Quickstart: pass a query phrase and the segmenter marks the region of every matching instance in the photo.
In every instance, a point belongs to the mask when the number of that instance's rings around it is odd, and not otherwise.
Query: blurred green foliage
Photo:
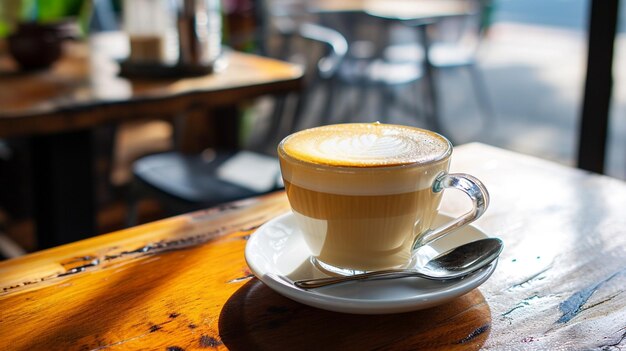
[[[54,1],[46,0],[21,0],[32,4],[29,6],[34,9],[34,17],[30,17],[36,21],[41,22],[49,22],[58,20],[59,18],[74,17],[78,16],[83,6],[84,0],[58,0]]]
[[[31,22],[48,23],[70,18],[78,19],[82,26],[88,21],[91,9],[91,0],[0,0],[0,38],[8,35],[17,22]]]
[[[79,16],[86,0],[21,0],[22,9],[21,16],[23,20],[39,22],[43,23],[56,21],[63,18]]]

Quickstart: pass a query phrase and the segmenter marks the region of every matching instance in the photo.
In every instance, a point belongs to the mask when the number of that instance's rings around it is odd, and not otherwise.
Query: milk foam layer
[[[301,131],[287,138],[283,145],[285,152],[292,157],[308,162],[327,165],[349,167],[380,167],[429,162],[444,157],[450,148],[448,141],[435,133],[412,127],[374,123],[368,124],[343,124],[319,127]]]
[[[342,124],[304,130],[286,138],[279,147],[279,151],[282,176],[286,182],[311,190],[327,193],[346,195],[381,195],[406,193],[432,187],[435,178],[443,172],[447,172],[452,149],[448,141],[437,134],[417,128],[382,124]]]

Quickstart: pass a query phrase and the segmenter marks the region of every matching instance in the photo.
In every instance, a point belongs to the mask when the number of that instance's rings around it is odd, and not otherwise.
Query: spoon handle
[[[295,281],[294,285],[300,288],[309,289],[321,287],[335,284],[350,281],[365,280],[375,278],[394,278],[410,276],[414,276],[429,279],[440,279],[423,274],[414,270],[398,269],[392,269],[388,270],[381,270],[347,276],[321,278],[307,279]]]

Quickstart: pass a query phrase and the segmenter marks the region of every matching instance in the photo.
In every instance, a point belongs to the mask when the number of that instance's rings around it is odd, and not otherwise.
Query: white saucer
[[[467,293],[487,280],[495,269],[497,261],[480,271],[461,280],[446,282],[438,282],[417,278],[410,278],[353,282],[308,290],[301,289],[291,284],[295,280],[327,276],[310,262],[310,252],[296,224],[292,213],[287,213],[269,221],[260,227],[248,240],[245,251],[245,257],[248,265],[254,274],[270,288],[287,297],[304,304],[331,311],[360,314],[381,314],[405,312],[423,309],[438,305]],[[419,249],[422,262],[461,244],[488,237],[479,229],[470,225],[454,232],[429,246]],[[435,221],[435,226],[451,218],[440,214]]]

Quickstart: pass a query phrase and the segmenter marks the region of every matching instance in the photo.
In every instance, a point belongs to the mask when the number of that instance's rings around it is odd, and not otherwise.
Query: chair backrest
[[[299,23],[293,19],[288,17],[278,17],[273,19],[272,23],[274,32],[279,38],[279,42],[273,56],[280,59],[301,64],[305,67],[305,71],[307,78],[316,77],[312,79],[314,80],[318,78],[327,79],[331,78],[346,55],[348,48],[348,44],[345,38],[338,32],[329,28],[316,24],[307,22]]]
[[[302,22],[300,17],[281,16],[271,16],[266,20],[269,26],[266,32],[268,36],[265,41],[266,52],[269,56],[289,62],[300,64],[304,70],[304,81],[302,90],[295,99],[285,96],[275,98],[270,113],[269,127],[261,127],[255,130],[256,135],[250,135],[253,140],[249,145],[249,149],[271,153],[266,150],[275,151],[275,145],[277,141],[287,134],[294,131],[302,116],[308,112],[308,101],[314,91],[320,90],[324,84],[331,81],[347,53],[348,49],[348,44],[344,37],[336,31],[314,23]],[[317,96],[315,102],[323,103]]]
[[[300,35],[304,38],[322,43],[326,45],[328,49],[328,53],[317,61],[317,69],[321,78],[325,79],[329,79],[334,76],[342,61],[345,57],[348,51],[348,44],[346,40],[339,32],[316,24],[308,23],[303,23],[298,30]]]

